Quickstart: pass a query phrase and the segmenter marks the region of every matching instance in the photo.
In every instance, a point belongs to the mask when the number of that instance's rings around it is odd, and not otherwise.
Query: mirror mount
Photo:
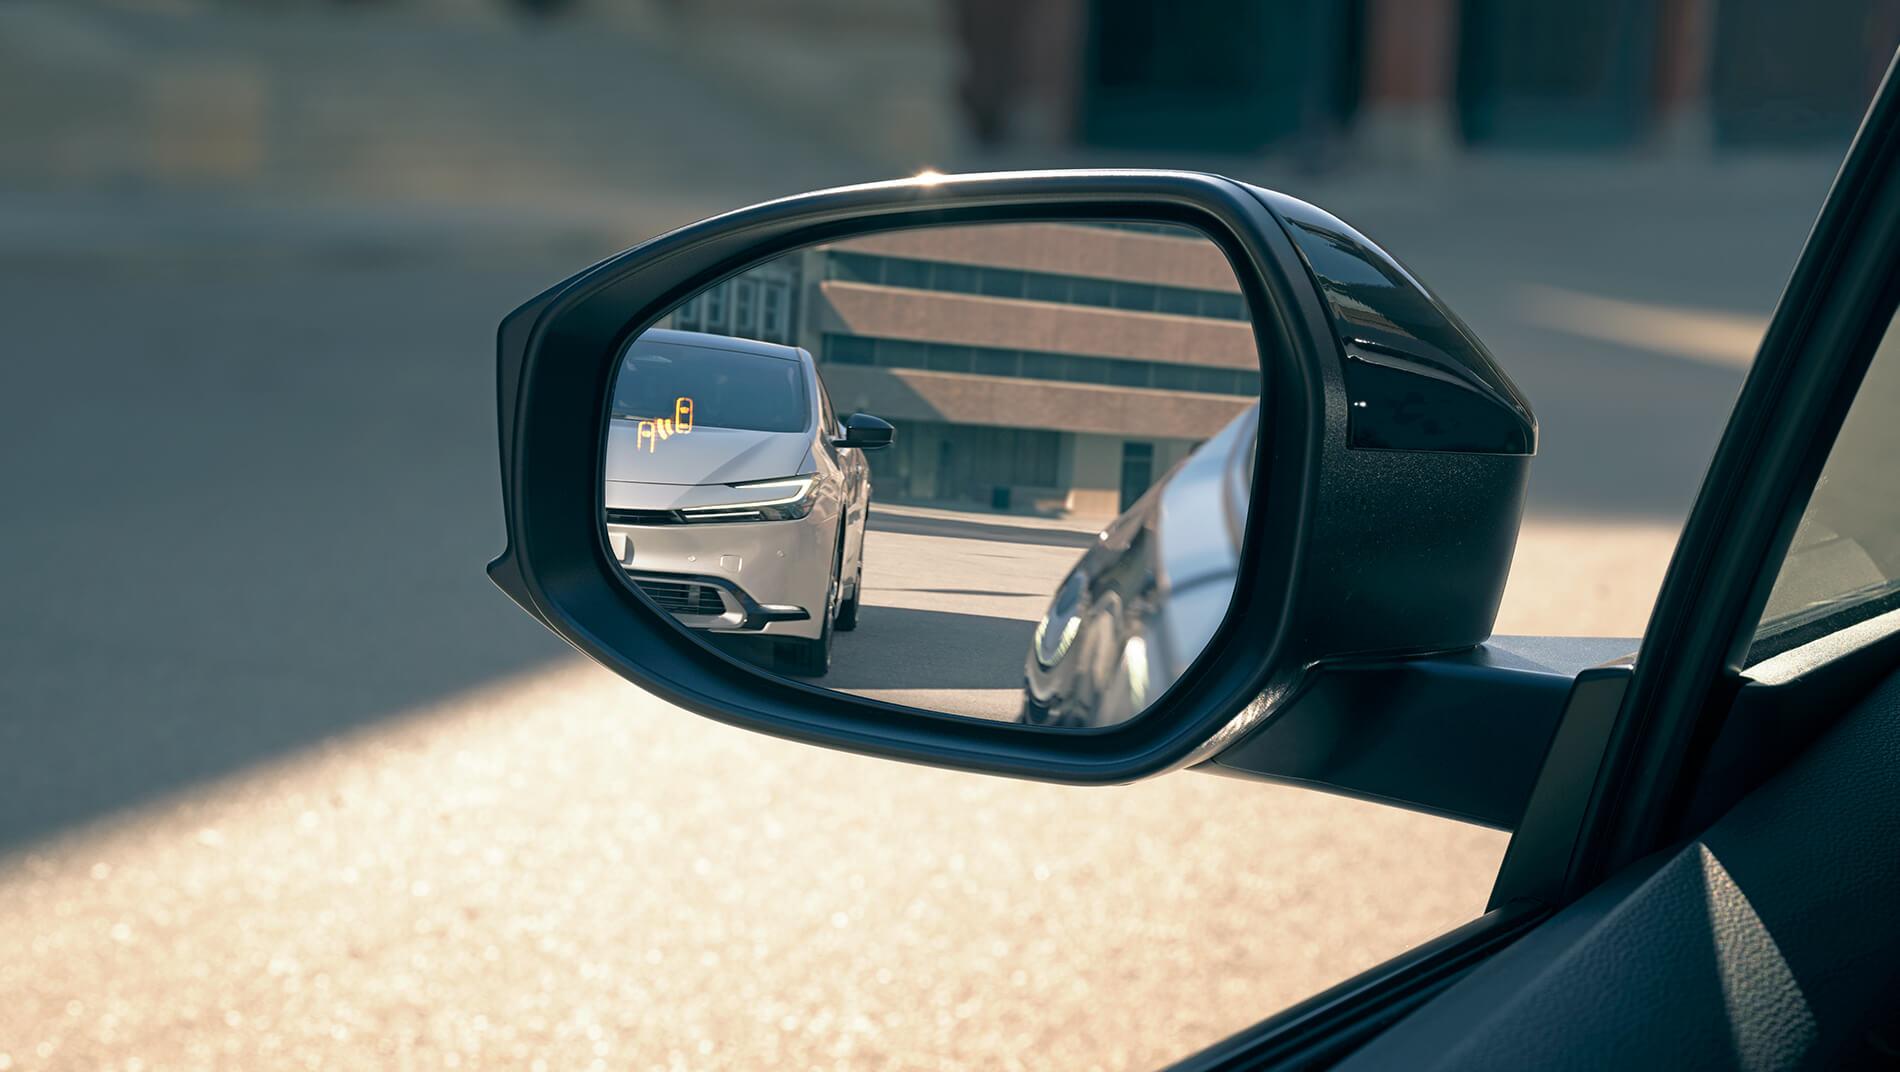
[[[831,439],[832,446],[843,449],[878,450],[890,447],[895,439],[895,429],[890,423],[867,413],[857,412],[849,415],[842,421],[845,435]]]

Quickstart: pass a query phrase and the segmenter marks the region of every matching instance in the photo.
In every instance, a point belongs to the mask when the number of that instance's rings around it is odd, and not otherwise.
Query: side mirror
[[[524,610],[601,664],[680,708],[762,732],[882,757],[1071,784],[1117,784],[1196,764],[1402,802],[1501,825],[1513,821],[1528,786],[1482,791],[1499,748],[1544,749],[1547,673],[1528,682],[1529,707],[1469,702],[1471,680],[1519,666],[1486,651],[1513,553],[1537,430],[1527,403],[1471,332],[1397,262],[1344,222],[1300,200],[1213,175],[1154,171],[1050,171],[880,182],[784,198],[685,226],[599,263],[523,304],[500,324],[498,385],[507,548],[488,570]],[[825,458],[827,442],[865,449],[893,446],[876,477]],[[813,418],[820,388],[848,417],[841,440]],[[906,422],[903,442],[865,410]]]
[[[895,438],[895,429],[890,423],[870,414],[860,412],[851,414],[843,420],[845,435],[831,440],[834,446],[842,448],[853,448],[863,450],[879,450],[891,446]]]

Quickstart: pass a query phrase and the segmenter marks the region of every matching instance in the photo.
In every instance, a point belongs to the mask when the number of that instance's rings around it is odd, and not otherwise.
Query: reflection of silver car
[[[1113,725],[1138,715],[1170,686],[1210,642],[1232,599],[1249,498],[1259,415],[1257,402],[1191,455],[1106,528],[1063,581],[1036,630],[1026,662],[1026,694],[1021,720],[1033,724],[1075,726]]]
[[[774,658],[794,672],[819,676],[829,668],[832,630],[855,628],[870,485],[868,468],[859,449],[889,444],[890,425],[858,414],[842,424],[834,415],[809,352],[794,347],[714,335],[657,329],[644,333],[628,349],[617,376],[605,458],[605,508],[610,547],[636,585],[657,604],[694,630],[767,639]]]

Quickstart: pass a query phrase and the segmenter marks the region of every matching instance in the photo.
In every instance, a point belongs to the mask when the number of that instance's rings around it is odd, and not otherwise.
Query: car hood
[[[722,485],[787,477],[810,471],[811,432],[770,432],[701,426],[657,440],[639,438],[637,421],[617,417],[611,422],[605,456],[605,478],[609,482],[673,485]]]

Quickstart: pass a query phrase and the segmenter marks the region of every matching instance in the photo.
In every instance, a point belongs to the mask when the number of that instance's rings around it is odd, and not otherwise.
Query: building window
[[[857,253],[838,251],[827,254],[827,278],[856,283],[875,284],[882,282],[881,271],[884,258]]]
[[[927,367],[930,344],[906,340],[881,339],[876,341],[876,364],[890,367],[922,369]]]
[[[854,336],[826,335],[818,359],[822,361],[840,364],[870,365],[875,363],[876,340]]]
[[[1133,311],[1155,311],[1157,307],[1157,293],[1160,288],[1150,285],[1118,282],[1113,285],[1113,300],[1116,308]]]
[[[1027,273],[1025,279],[1025,297],[1030,300],[1060,303],[1069,303],[1071,291],[1069,278],[1038,273]]]
[[[1061,275],[992,267],[835,251],[827,254],[826,278],[848,282],[1137,311],[1244,321],[1248,319],[1246,303],[1238,293],[1114,281],[1102,278]]]
[[[940,263],[933,266],[933,289],[957,293],[972,294],[981,293],[981,278],[986,270],[967,265]]]
[[[1077,277],[1071,280],[1071,301],[1075,304],[1103,307],[1113,307],[1116,284],[1109,280]]]
[[[783,283],[771,282],[762,282],[760,288],[761,310],[761,336],[769,341],[789,342],[784,317],[788,289]]]
[[[1251,397],[1259,395],[1262,381],[1258,372],[1089,356],[963,346],[951,344],[825,334],[818,359],[829,363],[954,372],[1079,384],[1099,384]]]
[[[947,345],[932,345],[927,348],[926,359],[926,367],[934,371],[971,372],[973,368],[973,351],[971,347]]]
[[[697,296],[684,301],[674,312],[674,323],[677,328],[684,330],[696,330],[699,326],[699,300]]]
[[[915,289],[935,289],[931,282],[931,262],[896,259],[886,259],[883,266],[882,279],[885,285]]]
[[[1024,296],[1025,272],[1005,269],[984,269],[979,279],[980,292],[986,296],[1008,298],[1020,298]]]
[[[702,296],[704,310],[702,322],[706,331],[723,333],[726,329],[726,289],[722,284],[705,291]]]
[[[749,279],[739,279],[733,285],[733,306],[734,332],[743,337],[750,337],[756,332],[756,308],[757,282]]]
[[[974,348],[972,371],[978,374],[1015,377],[1021,375],[1021,355],[1018,351],[1012,350],[981,348]]]
[[[1240,295],[1209,292],[1204,292],[1202,296],[1203,315],[1207,317],[1234,320],[1247,320],[1245,301]]]
[[[1168,314],[1186,316],[1201,316],[1201,292],[1171,287],[1157,287],[1157,311]]]

